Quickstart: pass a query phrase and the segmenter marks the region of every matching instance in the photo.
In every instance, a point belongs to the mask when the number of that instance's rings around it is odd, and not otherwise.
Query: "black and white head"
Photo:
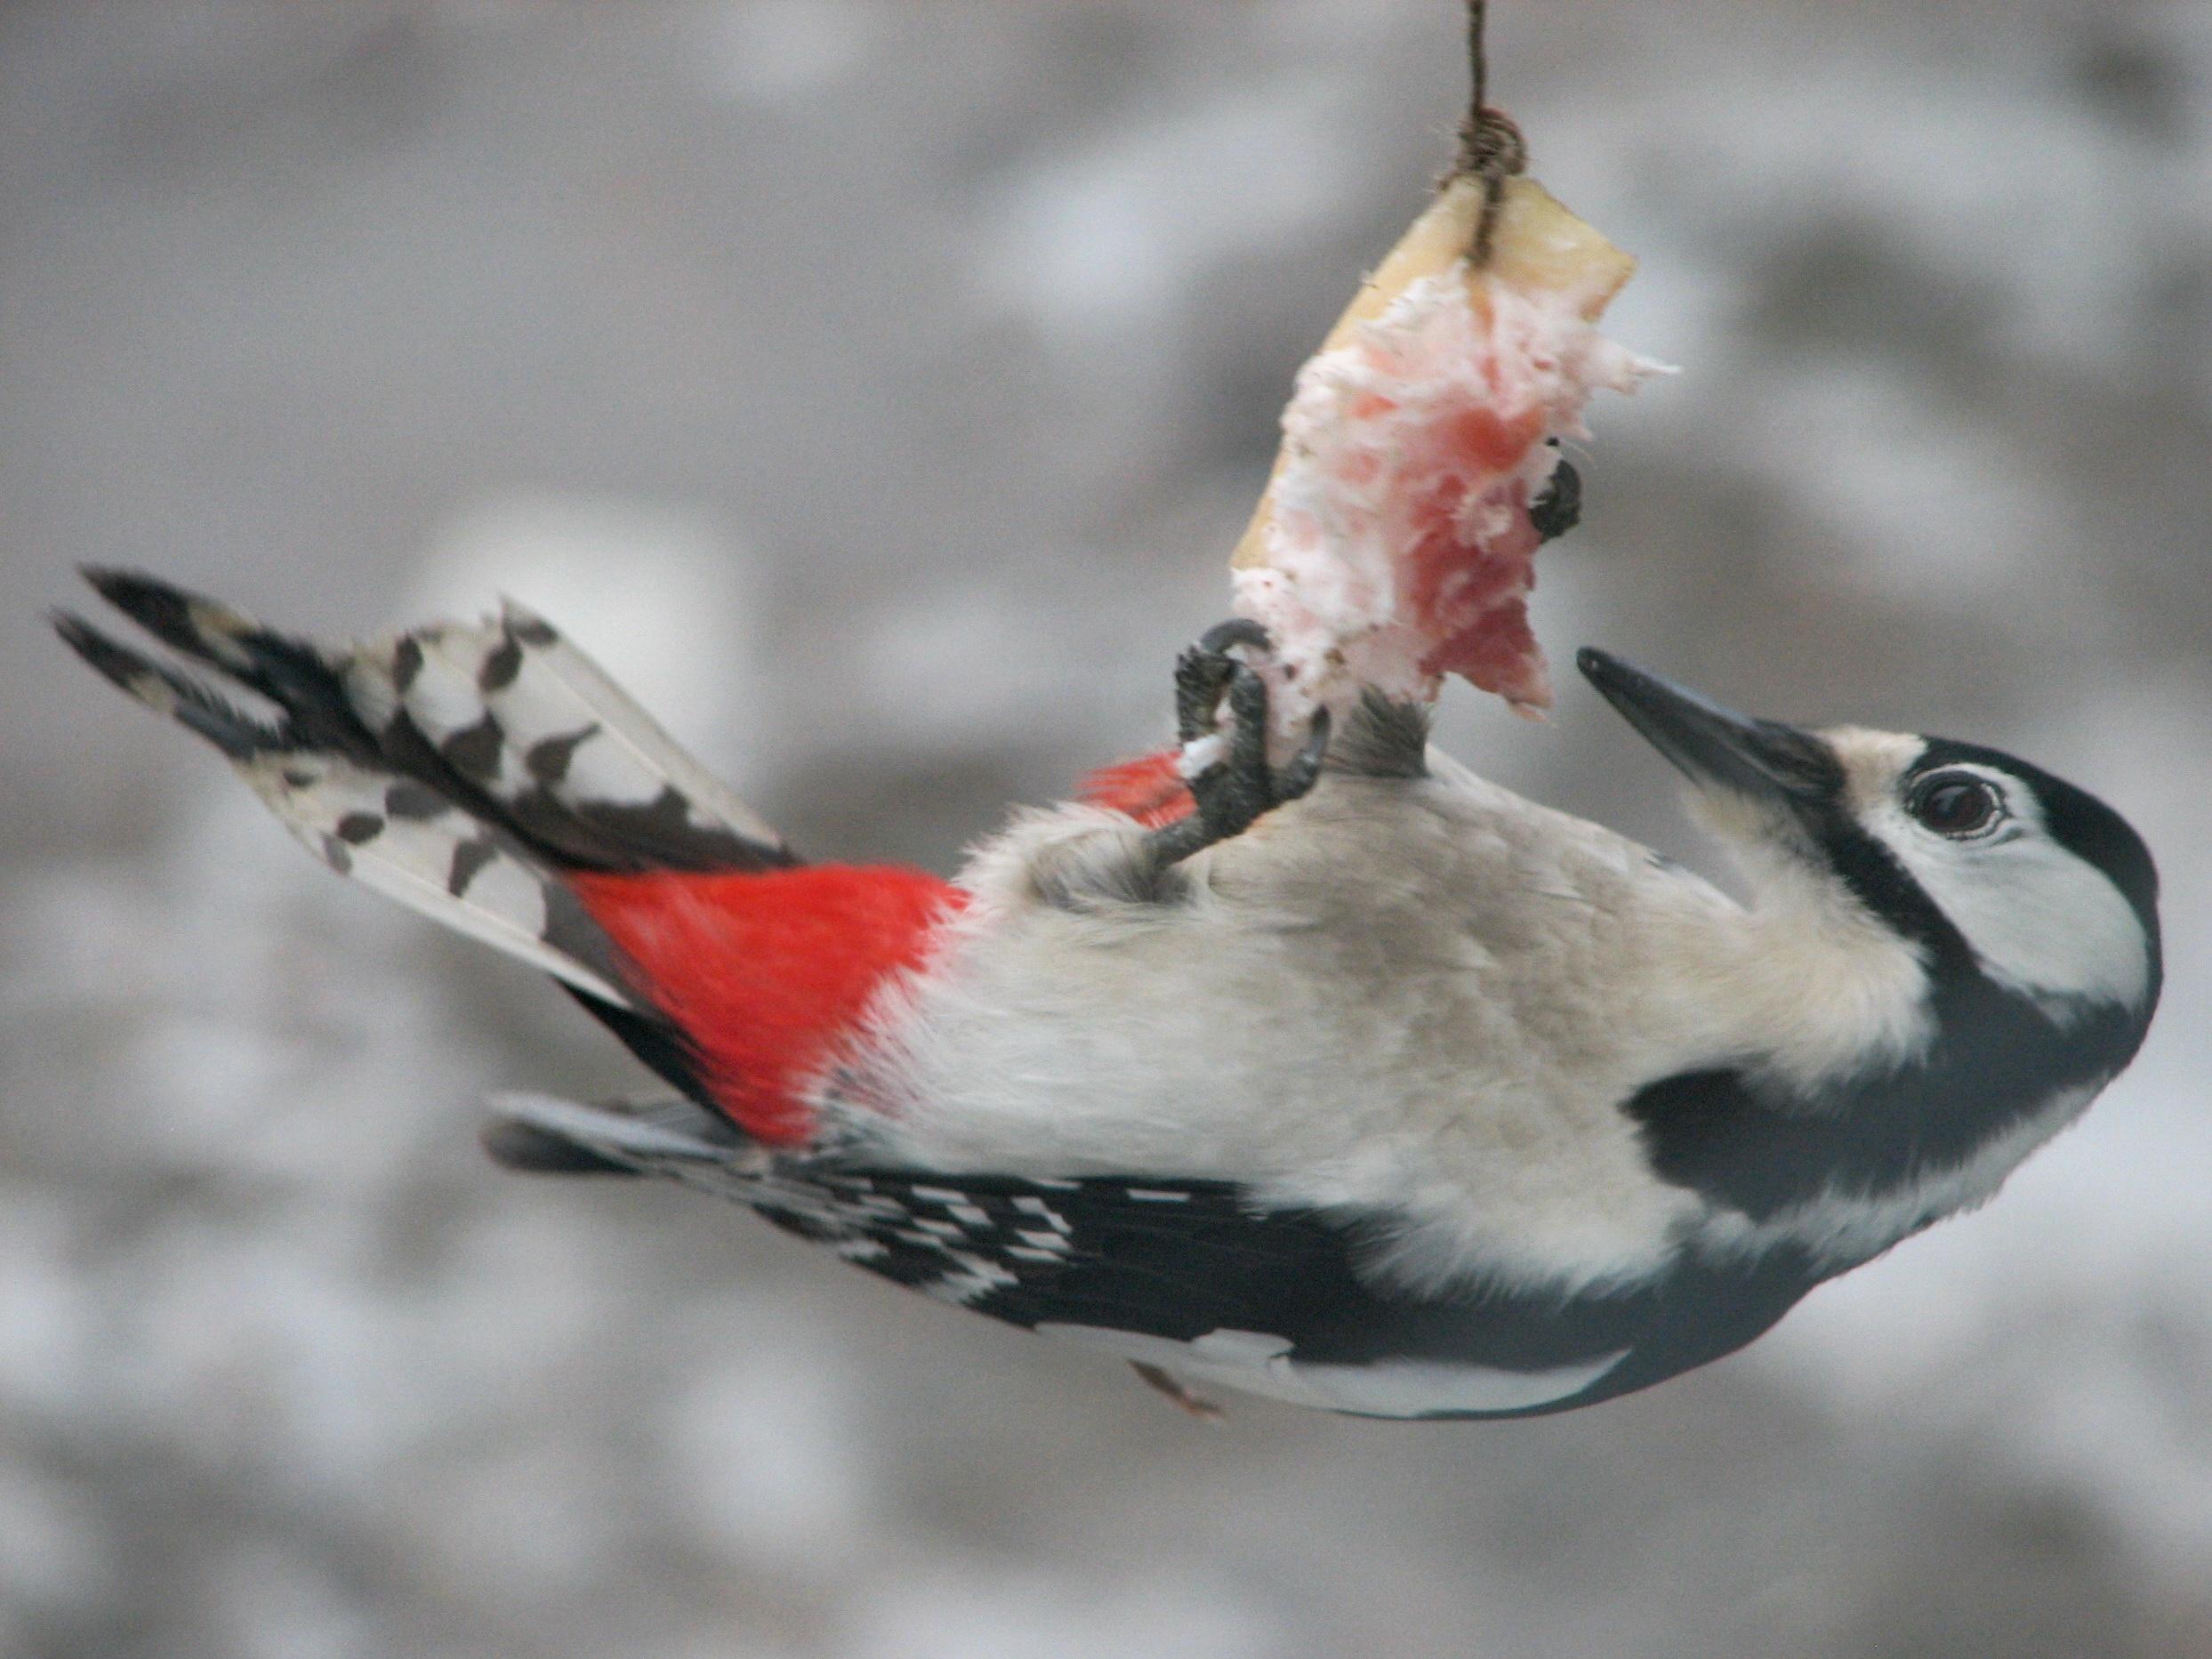
[[[1577,663],[1594,686],[1697,787],[1701,818],[1726,842],[1766,891],[1795,890],[1878,926],[1918,954],[1946,1039],[1986,1068],[2034,1068],[2044,1083],[2103,1082],[2132,1059],[2151,1019],[2161,981],[2157,874],[2145,843],[2120,816],[2088,793],[2010,754],[1948,739],[1847,728],[1813,731],[1743,716],[1602,652],[1585,649]]]

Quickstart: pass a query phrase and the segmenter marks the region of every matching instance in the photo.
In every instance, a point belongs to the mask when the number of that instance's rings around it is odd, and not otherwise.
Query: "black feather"
[[[790,1231],[831,1246],[872,1273],[1023,1327],[1073,1326],[1187,1342],[1220,1332],[1279,1340],[1288,1362],[1351,1366],[1402,1362],[1538,1373],[1621,1353],[1625,1357],[1579,1391],[1534,1406],[1436,1415],[1527,1415],[1571,1408],[1643,1387],[1734,1350],[1769,1328],[1823,1276],[1786,1244],[1749,1260],[1708,1263],[1686,1253],[1657,1276],[1629,1289],[1573,1294],[1479,1283],[1429,1296],[1396,1285],[1373,1268],[1378,1241],[1358,1218],[1335,1212],[1267,1206],[1228,1182],[1096,1178],[1053,1181],[878,1170],[841,1170],[784,1162],[769,1180],[737,1179],[730,1193]]]
[[[570,1140],[531,1124],[501,1119],[487,1126],[479,1137],[486,1153],[503,1168],[527,1173],[636,1176],[641,1172],[633,1166],[611,1159]]]
[[[698,1054],[677,1025],[661,1017],[619,1006],[562,981],[556,981],[579,1005],[612,1034],[648,1069],[690,1099],[710,1106],[713,1099]]]
[[[117,641],[72,614],[56,611],[52,619],[59,637],[95,670],[132,697],[167,713],[234,759],[241,760],[295,746],[287,730],[247,713],[201,683]]]

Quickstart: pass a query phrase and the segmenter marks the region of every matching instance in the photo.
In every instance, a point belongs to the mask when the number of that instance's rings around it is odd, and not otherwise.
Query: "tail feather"
[[[284,713],[282,733],[289,746],[335,750],[365,759],[374,756],[375,742],[351,711],[330,664],[312,644],[278,633],[234,608],[142,574],[101,568],[86,568],[83,574],[101,596],[158,640],[189,659],[200,662],[277,705]]]
[[[389,740],[411,729],[450,768],[530,837],[567,863],[593,869],[753,870],[788,866],[797,861],[769,825],[683,753],[651,717],[552,627],[509,601],[496,620],[425,627],[353,654],[345,673],[349,692],[364,718],[380,714]]]
[[[684,1100],[655,1099],[586,1104],[538,1093],[511,1092],[495,1096],[481,1142],[493,1159],[509,1169],[547,1174],[622,1174],[663,1178],[752,1209],[780,1228],[834,1248],[852,1260],[885,1272],[886,1248],[870,1231],[906,1220],[903,1205],[877,1193],[868,1177],[842,1178],[806,1160],[792,1160],[747,1139],[726,1122]],[[910,1227],[908,1234],[926,1254],[932,1279],[949,1266],[945,1239]]]
[[[490,1102],[493,1117],[483,1136],[487,1152],[505,1166],[543,1172],[672,1173],[689,1166],[731,1174],[764,1162],[764,1156],[725,1120],[688,1101],[658,1099],[587,1105],[547,1095],[517,1091],[495,1096]]]
[[[101,595],[161,641],[275,703],[285,713],[281,734],[290,746],[337,753],[422,783],[495,825],[554,866],[600,870],[752,870],[790,866],[799,861],[772,828],[682,751],[650,715],[549,624],[510,600],[494,620],[422,626],[377,642],[331,650],[276,632],[229,607],[143,574],[101,568],[84,573]]]
[[[937,916],[958,900],[945,882],[910,870],[825,866],[805,867],[767,825],[699,767],[584,655],[519,606],[483,622],[421,627],[366,645],[332,648],[272,631],[235,609],[141,574],[87,571],[101,594],[179,656],[274,708],[273,720],[240,707],[193,675],[122,645],[72,616],[55,619],[64,639],[102,674],[216,745],[294,836],[337,871],[551,974],[657,1075],[768,1143],[800,1145],[813,1129],[804,1089],[887,974],[914,965]]]
[[[316,745],[294,726],[256,720],[197,681],[121,644],[74,616],[55,618],[61,638],[97,671],[125,691],[214,744],[293,835],[331,867],[414,910],[545,970],[591,998],[634,1008],[619,952],[568,889],[510,836],[472,817],[435,790],[332,747]],[[244,682],[266,695],[267,678],[239,675]]]
[[[533,778],[580,808],[632,809],[620,822],[642,828],[641,815],[654,812],[671,821],[656,829],[672,843],[664,853],[681,858],[681,867],[731,867],[737,865],[787,866],[798,862],[774,829],[676,744],[658,723],[591,660],[537,616],[511,600],[503,601],[503,648],[513,650],[512,679],[490,699],[495,713],[527,737],[527,764]]]
[[[630,963],[561,877],[571,871],[741,870],[788,866],[797,860],[769,827],[695,762],[600,670],[541,619],[510,603],[495,620],[421,627],[369,645],[331,649],[275,631],[233,608],[141,573],[93,568],[84,573],[100,595],[162,643],[275,707],[275,720],[251,713],[197,678],[117,641],[74,615],[55,616],[60,637],[105,678],[221,748],[286,826],[326,864],[399,902],[555,975],[622,1032],[663,1075],[690,1082],[686,1043],[634,989]]]
[[[52,620],[61,639],[99,673],[129,695],[193,730],[237,761],[286,746],[286,738],[276,726],[248,714],[203,685],[117,641],[69,612],[54,612]]]
[[[568,888],[511,839],[430,791],[334,754],[294,753],[257,758],[238,769],[294,835],[336,871],[429,917],[546,971],[590,996],[623,1006],[635,1006],[617,950]]]

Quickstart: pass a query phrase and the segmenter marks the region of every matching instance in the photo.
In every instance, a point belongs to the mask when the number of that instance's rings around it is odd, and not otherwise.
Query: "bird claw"
[[[1143,1381],[1163,1395],[1190,1415],[1202,1421],[1214,1422],[1222,1421],[1226,1413],[1218,1403],[1192,1390],[1178,1379],[1160,1367],[1140,1361],[1130,1361],[1131,1368]]]
[[[1553,476],[1529,507],[1531,521],[1541,542],[1547,543],[1567,534],[1580,522],[1583,491],[1580,473],[1572,463],[1563,457],[1556,462]]]
[[[1154,833],[1154,847],[1162,867],[1242,833],[1267,811],[1307,794],[1319,777],[1329,741],[1331,720],[1326,707],[1315,710],[1300,751],[1279,769],[1270,763],[1267,753],[1269,694],[1265,682],[1248,661],[1230,654],[1238,648],[1264,655],[1272,644],[1264,627],[1241,617],[1215,625],[1180,656],[1175,672],[1178,739],[1185,747],[1221,736],[1219,714],[1225,701],[1233,720],[1225,754],[1201,768],[1187,779],[1197,811]]]

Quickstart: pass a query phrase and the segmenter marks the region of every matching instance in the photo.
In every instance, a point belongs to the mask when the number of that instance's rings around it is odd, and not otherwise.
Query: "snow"
[[[1342,90],[1330,80],[1309,73],[1225,94],[1211,86],[1190,102],[1145,110],[1144,117],[1116,125],[1109,139],[1075,155],[1050,149],[1014,178],[986,241],[990,298],[1106,348],[1172,309],[1204,272],[1236,257],[1269,248],[1323,221],[1349,189]]]
[[[703,59],[707,85],[736,99],[772,108],[793,106],[831,92],[865,61],[872,43],[871,10],[856,0],[754,0],[715,7],[710,15]]]

